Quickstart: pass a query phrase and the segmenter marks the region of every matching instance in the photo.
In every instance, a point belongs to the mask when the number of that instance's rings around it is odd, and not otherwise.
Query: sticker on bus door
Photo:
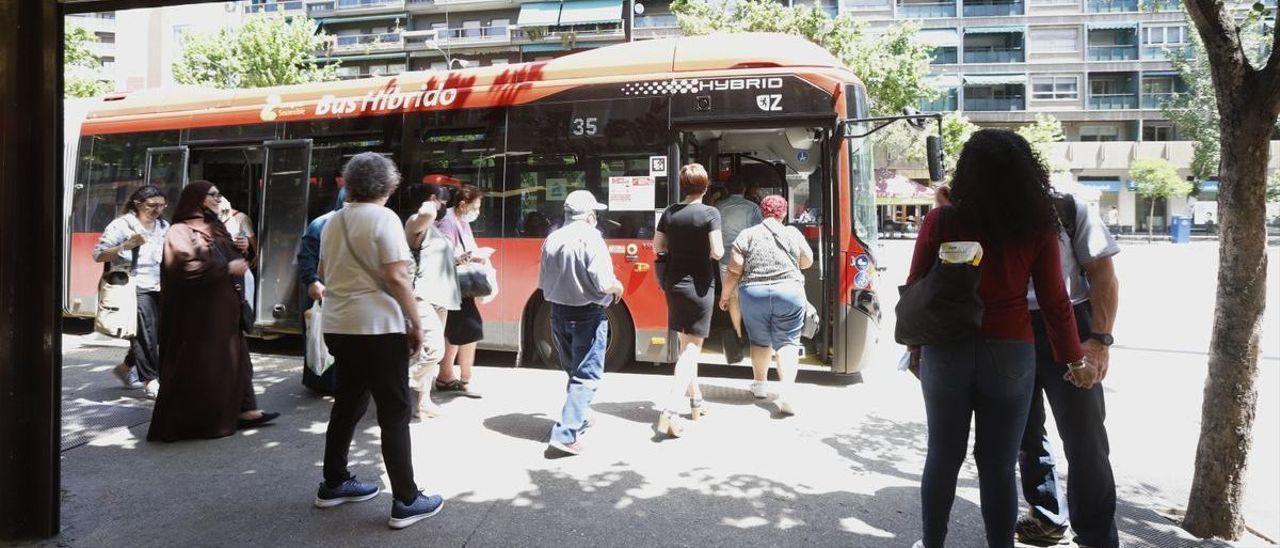
[[[608,207],[612,211],[641,211],[652,210],[656,207],[654,177],[609,177]]]

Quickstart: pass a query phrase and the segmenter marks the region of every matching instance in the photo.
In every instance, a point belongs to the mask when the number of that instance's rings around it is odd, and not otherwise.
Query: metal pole
[[[0,1],[0,27],[10,30],[0,34],[0,108],[5,113],[0,119],[0,540],[53,536],[59,532],[60,492],[59,443],[61,366],[60,307],[62,232],[61,212],[61,172],[62,22],[56,2],[45,0]]]

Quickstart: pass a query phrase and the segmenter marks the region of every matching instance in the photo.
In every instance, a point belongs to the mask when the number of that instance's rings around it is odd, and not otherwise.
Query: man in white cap
[[[561,366],[569,376],[566,399],[560,419],[552,429],[549,442],[551,448],[573,456],[581,452],[580,436],[588,426],[587,415],[593,397],[603,373],[608,327],[605,308],[622,296],[623,286],[615,276],[609,251],[597,226],[597,212],[606,209],[588,190],[577,190],[567,196],[565,202],[565,224],[547,237],[542,248],[539,285],[544,297],[552,306],[551,321]]]

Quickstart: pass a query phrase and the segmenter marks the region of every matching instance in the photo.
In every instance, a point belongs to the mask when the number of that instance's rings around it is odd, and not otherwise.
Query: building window
[[[1032,76],[1033,99],[1040,100],[1077,100],[1079,96],[1079,76],[1074,76]]]
[[[104,44],[115,44],[115,33],[109,32],[94,32],[95,36],[96,42]]]
[[[1170,124],[1162,124],[1147,122],[1143,128],[1143,141],[1171,141],[1175,140],[1174,127]]]
[[[1078,28],[1058,28],[1038,29],[1032,28],[1028,45],[1032,53],[1074,53],[1080,51],[1080,32]]]
[[[173,38],[173,42],[181,46],[181,45],[185,45],[186,38],[191,29],[191,25],[187,24],[181,24],[172,26]]]
[[[1089,142],[1107,142],[1120,140],[1120,131],[1118,126],[1103,126],[1087,125],[1081,127],[1080,137],[1080,141]]]
[[[1182,25],[1175,25],[1171,26],[1147,26],[1142,29],[1142,35],[1143,45],[1148,46],[1182,45],[1186,44],[1186,26]]]
[[[1079,6],[1079,0],[1030,0],[1030,4],[1033,6],[1045,7],[1060,6]]]

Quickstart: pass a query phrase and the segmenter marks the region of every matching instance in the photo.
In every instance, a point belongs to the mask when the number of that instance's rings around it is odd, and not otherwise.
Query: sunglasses
[[[144,202],[142,206],[152,209],[163,209],[167,207],[167,202]]]

